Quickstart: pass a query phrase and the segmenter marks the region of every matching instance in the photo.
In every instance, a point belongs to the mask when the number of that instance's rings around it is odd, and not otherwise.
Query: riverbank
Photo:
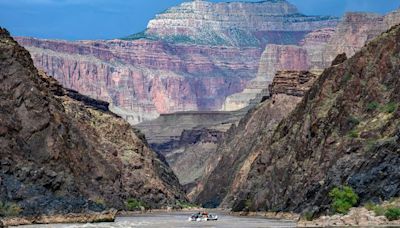
[[[89,213],[74,214],[58,215],[46,215],[27,217],[0,218],[0,227],[27,225],[38,224],[50,224],[73,223],[91,223],[110,222],[114,222],[117,214],[117,210],[110,210],[105,212],[97,213],[93,212]]]
[[[400,227],[400,220],[389,221],[385,216],[376,216],[374,212],[370,211],[363,207],[358,208],[352,208],[347,215],[338,215],[340,214],[329,216],[322,216],[316,219],[311,221],[303,220],[298,221],[298,227],[341,227],[345,226],[378,227]]]
[[[295,213],[283,212],[229,212],[230,215],[235,216],[254,217],[260,217],[268,219],[273,219],[284,220],[295,221],[295,222],[300,220],[300,215]]]
[[[354,227],[400,227],[400,220],[395,220],[391,221],[383,215],[375,215],[377,213],[364,207],[358,207],[356,208],[351,208],[348,214],[345,215],[337,214],[329,216],[322,216],[311,221],[307,220],[299,214],[294,213],[280,212],[230,212],[229,214],[233,216],[254,217],[261,217],[267,219],[273,219],[285,221],[292,221],[297,223],[297,227],[341,227],[345,226]],[[382,205],[388,205],[387,203]]]

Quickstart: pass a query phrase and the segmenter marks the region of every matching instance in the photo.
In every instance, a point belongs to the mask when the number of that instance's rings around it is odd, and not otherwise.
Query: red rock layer
[[[258,60],[262,50],[255,48],[214,47],[207,46],[185,45],[174,45],[159,41],[123,41],[119,40],[107,41],[89,41],[71,42],[33,39],[34,38],[17,38],[18,42],[23,45],[30,51],[36,66],[45,70],[48,74],[52,75],[65,86],[90,96],[111,102],[124,117],[135,123],[154,118],[160,113],[169,113],[178,111],[199,110],[215,110],[220,108],[226,96],[242,90],[249,79],[255,75]]]

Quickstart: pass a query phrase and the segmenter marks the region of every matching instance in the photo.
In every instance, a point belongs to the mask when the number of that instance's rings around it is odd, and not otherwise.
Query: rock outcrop
[[[320,28],[329,27],[334,27],[337,23],[337,19],[333,17],[311,16],[300,14],[296,7],[284,0],[269,0],[257,2],[229,2],[213,3],[200,0],[182,3],[180,6],[173,7],[160,14],[156,15],[156,18],[150,21],[144,34],[142,35],[152,38],[160,38],[168,41],[212,45],[237,46],[254,46],[263,47],[267,44],[294,44],[300,41],[306,33]],[[130,38],[140,38],[141,36],[136,35]]]
[[[217,150],[206,164],[206,171],[204,176],[189,195],[194,201],[201,204],[206,207],[214,207],[219,206],[231,208],[235,193],[244,185],[251,166],[254,161],[259,154],[255,149],[263,146],[260,142],[268,141],[271,136],[278,123],[293,110],[300,101],[301,97],[304,92],[299,92],[311,87],[317,76],[308,72],[283,71],[278,73],[274,80],[270,89],[272,92],[272,97],[257,106],[253,109],[240,121],[239,125],[231,128],[225,138],[220,144]]]
[[[0,174],[0,202],[14,205],[14,212],[19,212],[24,216],[48,214],[84,213],[90,211],[101,211],[109,207],[123,209],[127,199],[132,198],[142,201],[152,207],[157,208],[173,204],[178,200],[186,200],[176,177],[168,166],[159,159],[156,153],[150,150],[142,135],[125,121],[108,110],[108,103],[96,100],[64,88],[55,80],[38,71],[34,66],[29,53],[10,37],[6,30],[0,29],[0,155],[1,159]]]
[[[400,160],[400,133],[399,128],[400,118],[400,77],[399,73],[400,59],[398,54],[400,50],[400,26],[396,26],[372,41],[352,57],[342,63],[325,70],[293,112],[281,122],[268,139],[258,141],[249,153],[259,153],[250,167],[245,183],[233,197],[234,203],[233,210],[259,210],[307,212],[318,214],[326,212],[330,207],[329,191],[336,186],[349,185],[358,194],[360,203],[371,201],[386,200],[400,195],[400,172],[398,164]],[[264,119],[260,119],[256,122],[261,125]]]

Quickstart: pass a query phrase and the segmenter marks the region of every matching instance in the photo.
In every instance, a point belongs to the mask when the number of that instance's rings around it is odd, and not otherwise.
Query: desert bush
[[[386,210],[385,215],[385,216],[389,221],[398,220],[400,219],[400,208],[390,208]]]
[[[18,216],[22,211],[22,210],[19,205],[18,205],[14,203],[6,203],[0,202],[0,217],[5,216],[5,217],[9,217]]]
[[[354,138],[358,138],[359,136],[359,132],[356,130],[351,130],[348,135],[349,137]]]
[[[398,107],[398,105],[396,103],[392,102],[389,103],[384,106],[384,112],[388,113],[392,113],[396,111]]]
[[[347,214],[350,208],[356,205],[358,201],[359,197],[358,196],[351,187],[347,186],[343,186],[341,187],[336,187],[331,190],[329,194],[330,198],[332,199],[332,203],[331,206],[335,213]]]
[[[312,212],[308,211],[307,211],[305,212],[304,212],[302,216],[304,219],[308,221],[312,221],[314,216]]]
[[[376,111],[374,110],[378,109],[379,105],[379,103],[375,101],[368,103],[367,107],[367,111]]]
[[[126,208],[128,211],[132,211],[139,210],[143,208],[148,208],[148,207],[145,203],[141,201],[136,199],[131,198],[127,200],[125,204]]]
[[[198,205],[187,202],[181,201],[177,201],[177,206],[178,206],[185,209],[186,208],[193,208],[198,207]]]
[[[375,206],[374,206],[373,210],[376,216],[381,216],[385,214],[386,210],[384,207],[377,205]]]

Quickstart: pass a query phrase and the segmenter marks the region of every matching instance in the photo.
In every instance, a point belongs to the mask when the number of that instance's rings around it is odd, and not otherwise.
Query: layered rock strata
[[[173,7],[162,13],[157,15],[155,19],[151,20],[148,25],[144,35],[153,38],[159,38],[170,41],[211,45],[238,46],[259,46],[263,47],[267,44],[293,44],[299,42],[305,34],[316,29],[335,26],[338,20],[333,17],[311,16],[307,16],[300,13],[295,6],[284,0],[268,0],[257,2],[229,2],[213,3],[205,1],[192,1],[183,3],[179,6]]]
[[[337,27],[329,27],[318,29],[306,34],[304,39],[294,45],[267,45],[265,50],[260,60],[257,77],[250,82],[242,92],[228,96],[224,103],[222,110],[231,111],[239,109],[250,104],[249,100],[266,93],[259,87],[269,84],[277,71],[282,70],[309,70],[315,72],[322,72],[322,70],[329,66],[333,59],[339,54],[344,53],[349,57],[362,48],[366,44],[380,34],[387,30],[392,26],[400,23],[400,10],[396,10],[384,16],[370,13],[347,13],[340,22]]]
[[[90,211],[101,211],[109,207],[124,209],[126,199],[133,198],[139,200],[154,208],[175,204],[177,200],[185,200],[181,187],[172,170],[159,159],[156,153],[150,150],[142,135],[125,121],[108,110],[108,103],[90,98],[74,91],[65,89],[55,80],[38,71],[34,66],[29,53],[10,37],[6,30],[0,28],[0,155],[1,159],[0,174],[0,202],[10,205],[24,216],[32,216],[46,214],[84,213]]]
[[[260,59],[257,76],[248,83],[243,91],[240,92],[227,97],[224,103],[222,110],[227,111],[232,111],[240,109],[250,105],[253,100],[261,101],[262,97],[267,97],[269,94],[268,87],[272,81],[276,73],[276,72],[284,70],[303,71],[310,70],[317,74],[323,70],[326,65],[323,55],[325,48],[335,31],[333,28],[324,28],[311,32],[297,45],[267,45]]]
[[[188,195],[196,202],[208,207],[217,207],[215,206],[230,207],[234,199],[235,193],[244,185],[252,163],[260,153],[258,152],[253,152],[253,148],[258,146],[258,143],[269,139],[279,122],[293,110],[300,101],[304,91],[311,87],[317,76],[308,72],[283,71],[278,73],[274,80],[270,89],[272,92],[272,97],[257,106],[248,113],[240,122],[237,127],[233,126],[220,144],[217,150],[206,164],[206,170],[205,174],[196,187]]]
[[[219,110],[227,95],[241,91],[247,82],[255,75],[257,68],[257,62],[262,52],[256,48],[215,47],[188,45],[177,45],[160,41],[147,41],[143,40],[131,41],[114,40],[110,41],[89,41],[71,42],[33,39],[34,38],[17,38],[18,42],[29,50],[37,67],[42,69],[52,75],[66,87],[76,90],[83,94],[112,103],[112,110],[122,116],[133,124],[158,117],[159,114],[190,110],[194,111]]]
[[[346,13],[342,20],[338,25],[335,33],[330,40],[324,52],[325,53],[323,57],[327,66],[339,53],[346,53],[347,56],[352,56],[362,48],[366,44],[393,26],[400,23],[400,10],[396,10],[384,16],[371,13]]]

